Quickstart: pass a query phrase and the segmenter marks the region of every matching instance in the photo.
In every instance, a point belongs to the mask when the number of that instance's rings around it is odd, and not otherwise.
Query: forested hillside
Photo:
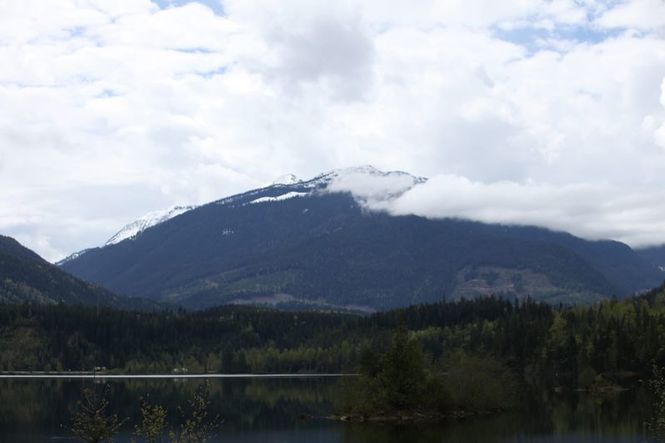
[[[24,247],[10,237],[0,236],[0,303],[20,303],[24,302],[50,304],[62,303],[71,304],[81,304],[97,306],[113,306],[119,308],[134,308],[155,309],[157,304],[141,299],[132,299],[118,296],[105,289],[83,281],[63,271],[56,266],[48,262],[32,251]]]
[[[573,387],[588,387],[593,384],[622,383],[628,377],[648,373],[653,363],[665,366],[665,289],[661,288],[634,299],[605,301],[592,306],[557,307],[528,300],[517,303],[491,297],[487,298],[418,306],[366,316],[334,313],[290,312],[238,307],[224,307],[198,312],[142,313],[104,309],[100,312],[85,307],[10,305],[0,305],[0,370],[90,370],[97,365],[125,372],[170,372],[178,367],[193,372],[353,372],[367,355],[386,348],[392,333],[402,322],[433,362],[444,362],[457,352],[493,357],[503,362],[524,380]]]

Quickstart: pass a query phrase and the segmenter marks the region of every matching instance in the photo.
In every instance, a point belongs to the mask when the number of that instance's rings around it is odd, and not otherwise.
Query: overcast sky
[[[192,2],[181,0],[0,0],[0,233],[13,236],[50,260],[102,243],[124,225],[147,212],[177,204],[198,204],[262,185],[289,171],[305,178],[333,168],[369,163],[383,170],[399,169],[432,179],[389,205],[388,211],[437,217],[460,216],[491,222],[539,224],[593,238],[613,238],[638,246],[665,242],[665,2],[661,0],[608,1],[470,0],[413,1],[215,0]]]

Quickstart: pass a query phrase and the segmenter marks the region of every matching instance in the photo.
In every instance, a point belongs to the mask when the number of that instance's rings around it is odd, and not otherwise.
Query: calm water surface
[[[323,416],[332,412],[339,395],[338,379],[211,379],[212,412],[225,420],[214,441],[228,443],[457,443],[486,442],[570,443],[593,442],[623,443],[651,441],[644,431],[644,422],[651,415],[648,396],[639,389],[608,398],[581,394],[558,394],[546,392],[531,396],[517,412],[490,417],[447,422],[439,425],[415,426],[348,424],[318,420],[300,420],[301,415]],[[103,382],[99,380],[0,379],[0,442],[24,443],[33,442],[74,442],[66,430],[83,387],[109,384],[112,393],[110,410],[129,419],[126,428],[116,441],[128,442],[133,424],[140,418],[140,397],[148,397],[153,402],[164,405],[170,411],[169,420],[178,423],[178,406],[185,405],[201,381],[196,379],[112,380]]]

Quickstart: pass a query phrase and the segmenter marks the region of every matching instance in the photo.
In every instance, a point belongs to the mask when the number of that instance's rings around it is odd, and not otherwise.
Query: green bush
[[[364,415],[389,414],[398,412],[428,410],[442,404],[440,396],[443,392],[440,381],[436,379],[428,365],[419,343],[412,339],[405,327],[401,325],[394,334],[389,348],[386,353],[381,354],[365,349],[361,357],[361,374],[357,379],[345,382],[345,399],[343,409],[347,412]]]

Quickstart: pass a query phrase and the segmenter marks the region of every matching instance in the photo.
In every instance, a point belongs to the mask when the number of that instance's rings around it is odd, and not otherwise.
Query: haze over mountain
[[[105,289],[83,281],[63,271],[56,266],[48,262],[32,251],[24,247],[13,238],[0,235],[0,303],[22,303],[53,304],[57,303],[108,306],[119,308],[146,308],[153,309],[158,305],[141,299],[130,299],[118,296]]]
[[[60,264],[68,272],[128,296],[141,296],[191,307],[203,307],[227,303],[253,303],[286,306],[344,307],[370,310],[495,293],[519,298],[530,296],[552,302],[582,302],[610,296],[624,296],[659,285],[665,274],[622,242],[610,241],[589,241],[564,233],[535,227],[488,224],[449,218],[430,219],[413,215],[393,215],[381,209],[427,183],[427,179],[396,171],[382,172],[370,166],[333,171],[305,181],[289,176],[266,187],[231,196],[169,216],[152,217],[161,222],[138,229],[123,229],[124,240],[75,254]]]

